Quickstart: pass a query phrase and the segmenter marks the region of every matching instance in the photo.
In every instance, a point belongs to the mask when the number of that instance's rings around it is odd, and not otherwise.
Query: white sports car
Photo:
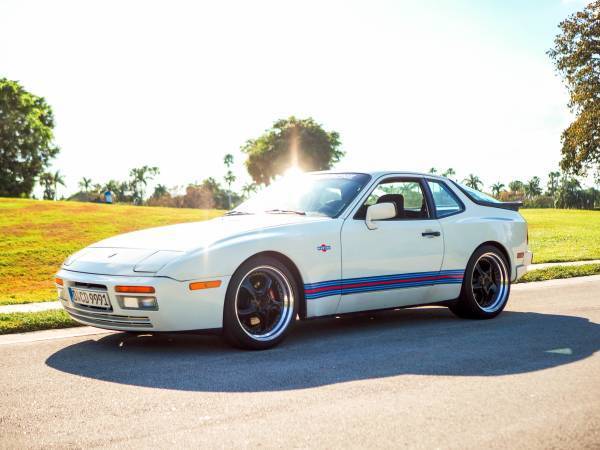
[[[361,173],[321,172],[284,177],[225,215],[209,221],[173,225],[123,234],[91,245],[67,258],[56,277],[57,292],[66,311],[78,322],[102,328],[135,332],[160,332],[220,330],[232,345],[258,350],[274,346],[284,338],[296,320],[364,311],[430,304],[447,305],[457,316],[484,320],[498,315],[507,304],[511,282],[524,274],[533,257],[528,250],[527,224],[518,211],[518,204],[504,203],[442,177],[408,172],[383,172]]]

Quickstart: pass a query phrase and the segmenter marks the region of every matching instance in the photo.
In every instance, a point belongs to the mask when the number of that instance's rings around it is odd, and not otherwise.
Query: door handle
[[[437,237],[441,235],[442,234],[438,231],[424,231],[423,233],[422,231],[422,236],[425,237]]]

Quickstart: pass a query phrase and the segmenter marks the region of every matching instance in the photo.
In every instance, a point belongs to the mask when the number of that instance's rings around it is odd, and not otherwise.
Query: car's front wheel
[[[269,256],[258,256],[247,261],[239,267],[232,277],[227,290],[224,308],[223,329],[225,338],[233,345],[241,348],[259,350],[270,348],[281,342],[289,331],[295,320],[298,308],[298,288],[293,276],[287,267],[278,260]]]
[[[510,292],[510,274],[507,262],[503,254],[494,246],[485,245],[477,249],[471,257],[466,269],[459,299],[448,306],[451,311],[460,317],[476,319],[489,319],[498,315],[505,308]]]

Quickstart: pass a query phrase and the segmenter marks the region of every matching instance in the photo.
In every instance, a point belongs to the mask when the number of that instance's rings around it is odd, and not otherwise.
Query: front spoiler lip
[[[152,332],[159,331],[166,332],[192,330],[214,329],[222,326],[224,300],[230,277],[210,277],[219,279],[223,282],[219,288],[193,291],[189,289],[189,282],[179,280],[164,276],[144,276],[108,275],[74,271],[63,268],[56,275],[64,281],[63,289],[73,286],[77,283],[88,283],[105,285],[113,308],[112,312],[90,311],[77,308],[63,294],[60,299],[62,306],[70,309],[79,317],[72,317],[77,321],[86,325],[117,331]],[[158,310],[138,310],[124,309],[119,303],[115,287],[122,284],[154,286],[159,306]],[[128,317],[146,317],[150,326],[141,327],[137,320],[135,327],[128,326]],[[205,277],[199,277],[194,281],[207,281]],[[108,319],[106,321],[95,319]]]

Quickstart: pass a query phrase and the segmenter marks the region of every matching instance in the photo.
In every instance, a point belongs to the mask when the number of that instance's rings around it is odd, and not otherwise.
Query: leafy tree
[[[450,179],[453,179],[451,178],[457,174],[453,168],[449,168],[441,174],[444,176]]]
[[[503,183],[499,182],[497,182],[491,186],[493,195],[496,197],[498,197],[500,193],[503,189],[505,186]]]
[[[54,144],[53,139],[54,118],[51,108],[44,99],[27,92],[18,82],[0,78],[0,196],[29,196],[34,188],[36,178],[40,176],[49,163],[59,152],[59,148]]]
[[[511,181],[508,185],[510,191],[516,193],[520,192],[524,192],[524,184],[522,181],[518,180],[513,180],[515,181]]]
[[[79,187],[81,188],[83,192],[89,192],[90,188],[92,184],[92,180],[89,178],[83,177],[79,183]]]
[[[131,180],[129,186],[132,192],[134,204],[142,204],[144,199],[144,192],[148,182],[154,178],[160,172],[158,167],[150,167],[145,165],[139,168],[134,168],[130,170],[130,174]]]
[[[302,170],[327,170],[344,156],[344,152],[338,148],[341,144],[339,134],[334,131],[327,132],[311,118],[303,119],[298,119],[292,116],[287,119],[279,120],[273,124],[272,128],[256,139],[251,139],[242,147],[242,151],[248,155],[246,166],[254,182],[258,184],[269,184],[278,175],[283,174],[290,166],[296,166]]]
[[[534,175],[524,186],[524,192],[528,198],[532,198],[541,195],[542,191],[540,178]]]
[[[133,202],[133,197],[131,194],[131,189],[130,184],[126,181],[122,181],[120,182],[115,180],[111,180],[106,184],[105,189],[109,190],[115,194],[116,198],[123,202]]]
[[[166,186],[161,184],[157,184],[154,189],[154,191],[152,195],[153,198],[157,199],[162,197],[168,194],[168,190]]]
[[[581,176],[594,167],[596,174],[600,178],[600,0],[589,3],[583,10],[570,16],[559,24],[560,32],[554,40],[554,47],[548,53],[570,93],[569,107],[575,115],[575,121],[561,134],[562,152],[561,168],[565,171]]]
[[[116,180],[110,179],[105,185],[103,189],[105,191],[110,191],[115,195],[123,194],[126,192],[121,192],[120,186],[122,183]]]
[[[581,190],[581,185],[579,181],[575,178],[570,176],[565,175],[561,180],[559,188],[557,193],[556,206],[559,208],[571,208],[575,207],[578,203],[579,197],[579,193]]]
[[[469,174],[463,181],[467,186],[473,188],[471,189],[479,190],[483,184],[483,183],[479,177],[473,174]]]
[[[233,165],[234,161],[234,157],[230,154],[226,154],[224,158],[224,163],[227,168],[227,171],[224,177],[224,180],[228,187],[227,189],[228,201],[228,209],[231,209],[232,204],[231,200],[231,184],[236,181],[236,177],[231,170],[231,166]]]
[[[234,206],[238,204],[241,200],[240,195],[234,192],[230,192],[222,188],[219,182],[216,181],[213,177],[209,177],[202,182],[200,186],[203,190],[209,193],[213,199],[214,207],[218,209],[227,209],[230,203],[229,200],[229,194],[231,197],[231,205]]]
[[[553,171],[548,174],[547,190],[547,194],[551,196],[555,195],[557,191],[559,186],[560,172],[556,171]]]

